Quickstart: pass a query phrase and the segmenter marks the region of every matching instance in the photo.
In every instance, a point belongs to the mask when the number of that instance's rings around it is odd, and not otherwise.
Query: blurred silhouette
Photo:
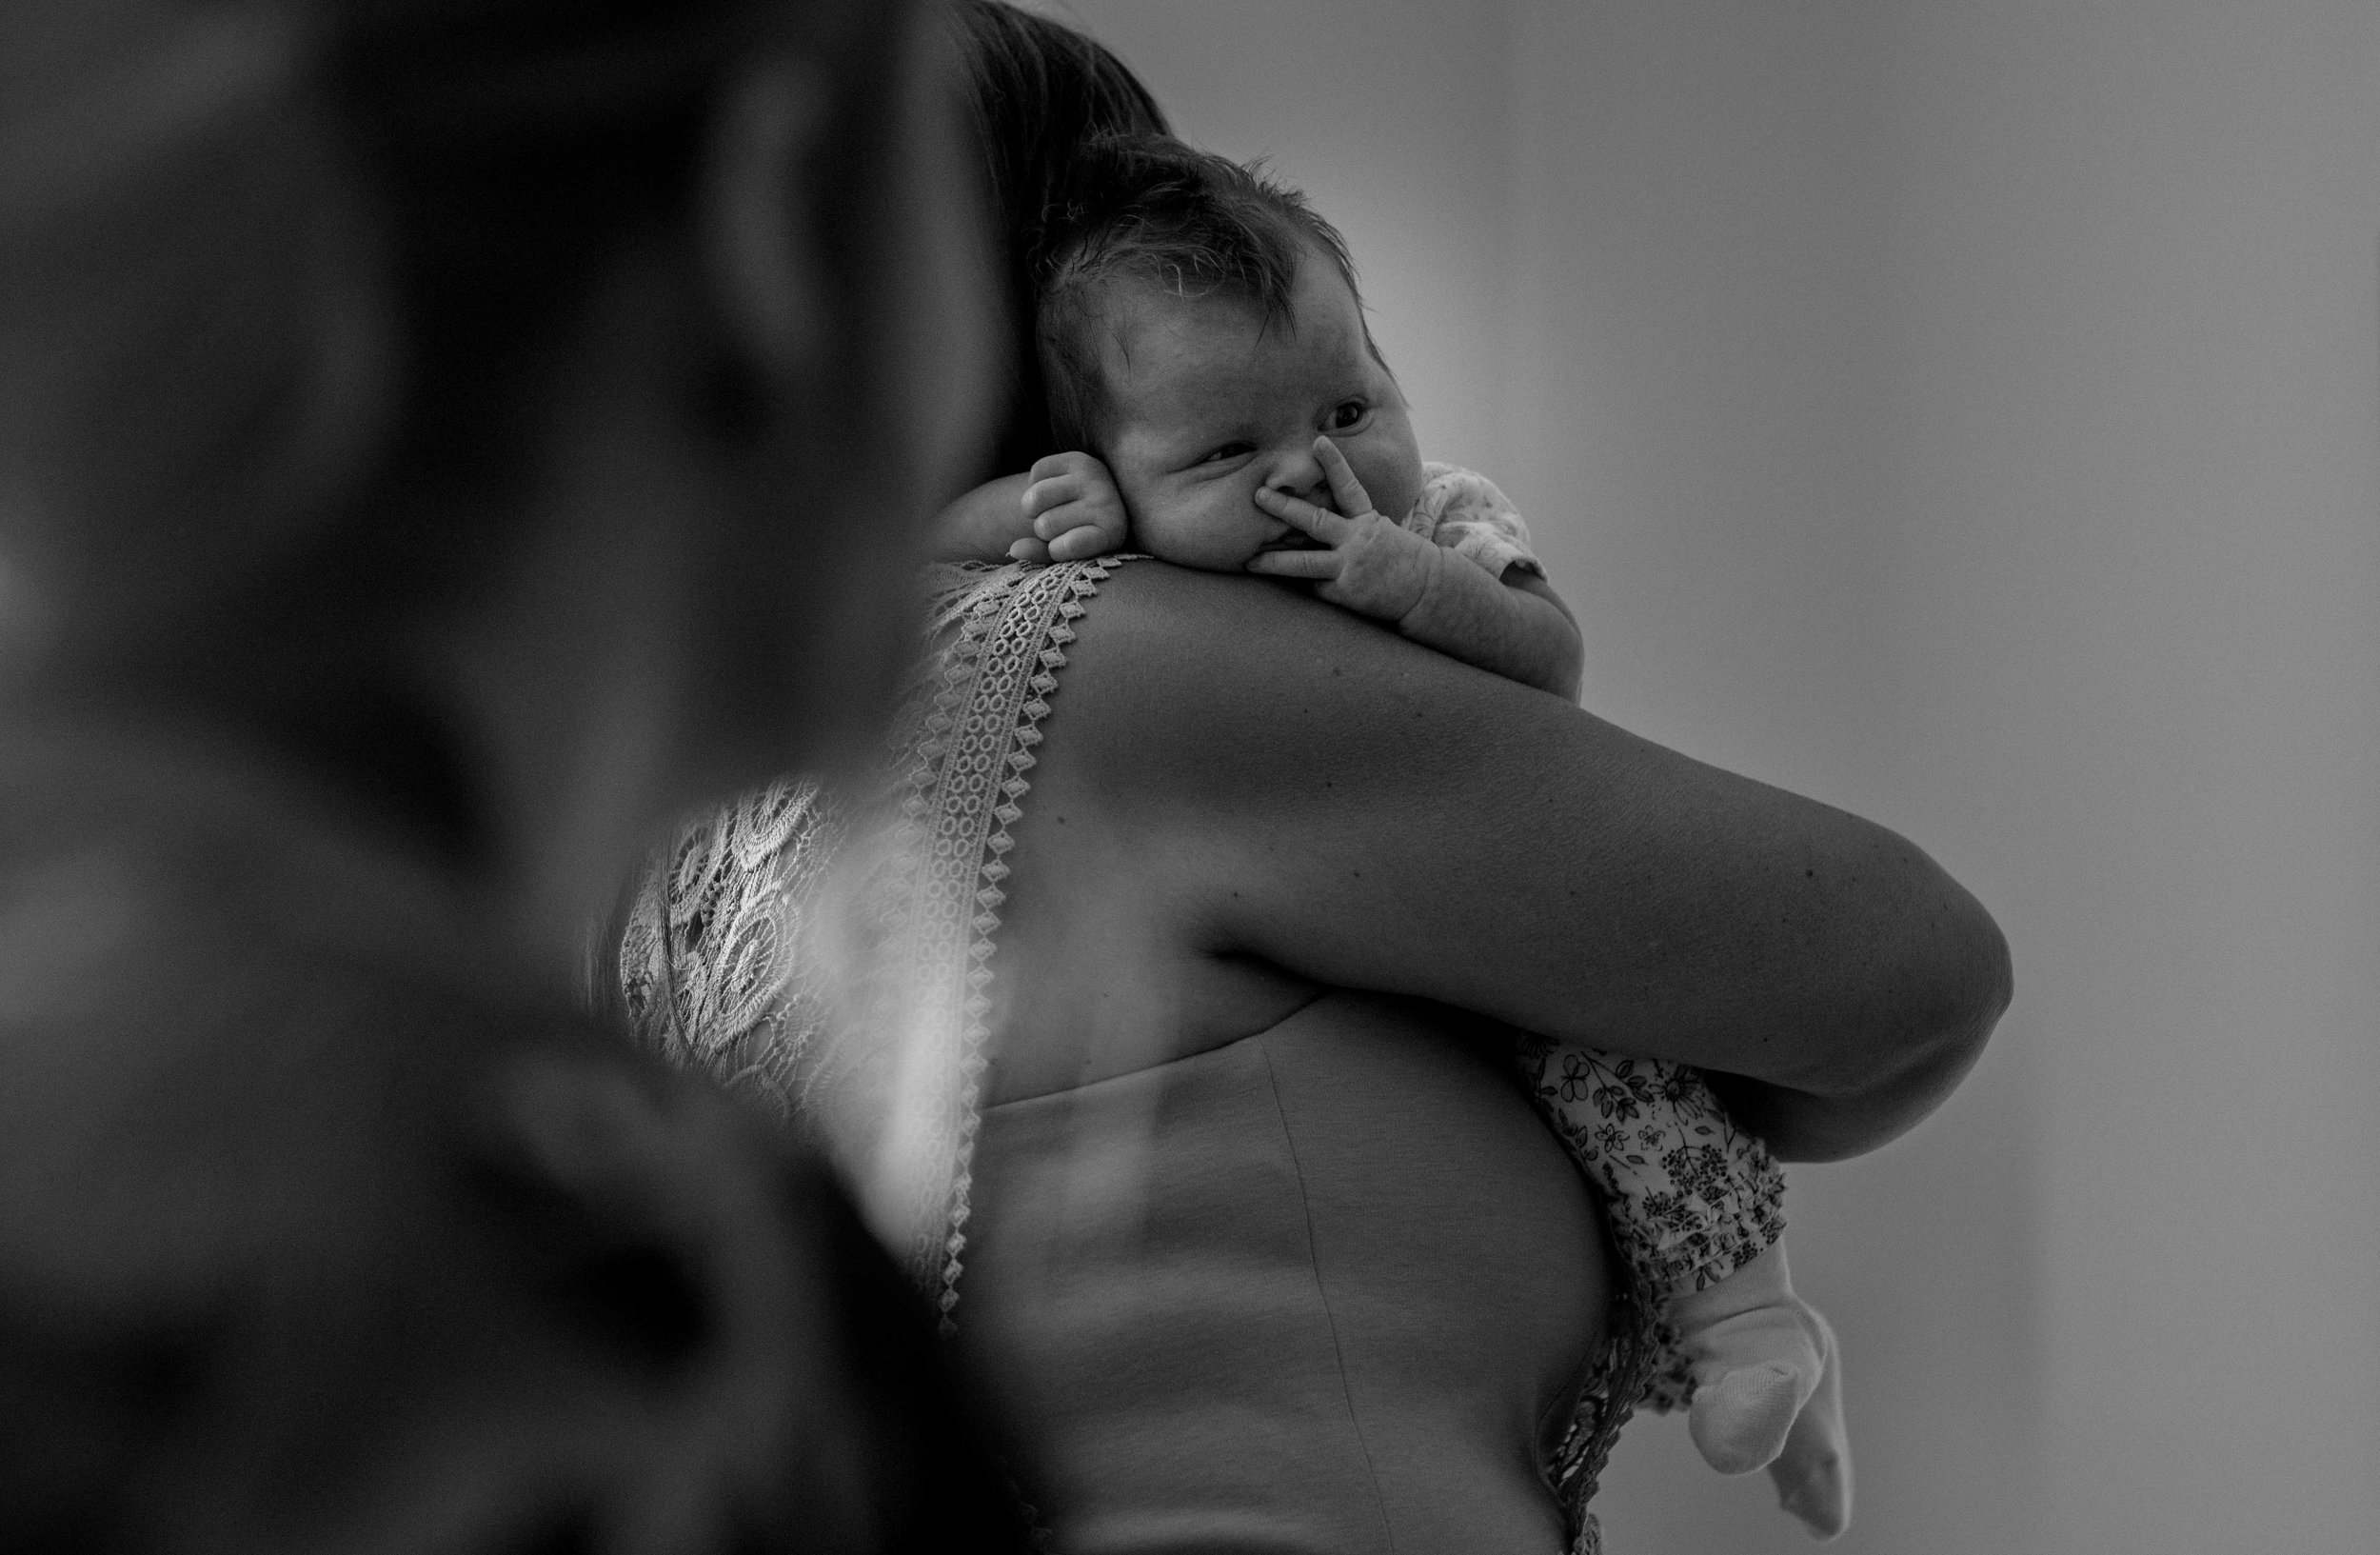
[[[1002,1547],[1006,1507],[942,1388],[922,1311],[814,1160],[699,1080],[659,1071],[575,1007],[585,926],[660,822],[779,770],[834,763],[872,735],[896,663],[911,531],[977,459],[997,297],[976,251],[975,195],[912,10],[875,0],[573,4],[553,0],[360,0],[342,6],[34,0],[0,16],[0,1540],[10,1549],[848,1550]]]

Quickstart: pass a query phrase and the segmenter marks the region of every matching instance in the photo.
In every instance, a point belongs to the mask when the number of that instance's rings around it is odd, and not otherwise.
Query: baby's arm
[[[1085,559],[1121,549],[1129,528],[1125,506],[1109,471],[1101,461],[1088,452],[1071,451],[1042,457],[1030,470],[1021,505],[1031,525],[1028,539],[1012,551],[1020,560],[1060,562]]]
[[[1494,673],[1576,700],[1583,659],[1580,635],[1567,608],[1542,578],[1512,568],[1500,579],[1480,566],[1380,516],[1334,443],[1318,437],[1315,448],[1340,512],[1333,513],[1269,488],[1258,491],[1259,505],[1323,544],[1323,549],[1263,552],[1248,564],[1253,572],[1314,580],[1319,598],[1394,625],[1401,634]]]
[[[938,560],[1022,561],[1040,563],[1083,559],[1116,550],[1122,546],[1128,527],[1123,503],[1104,464],[1089,453],[1068,452],[1042,457],[1025,475],[1000,477],[975,488],[945,508],[933,524],[933,554]]]
[[[998,477],[972,489],[942,508],[929,528],[929,549],[934,560],[1000,562],[1007,560],[1016,542],[1033,537],[1032,520],[1024,511],[1023,497],[1032,480],[1029,474]]]
[[[1432,574],[1432,585],[1416,608],[1398,623],[1401,634],[1485,669],[1575,701],[1580,692],[1584,646],[1574,616],[1544,577],[1514,568],[1498,578],[1475,562],[1398,527],[1396,531],[1420,543],[1441,558]]]

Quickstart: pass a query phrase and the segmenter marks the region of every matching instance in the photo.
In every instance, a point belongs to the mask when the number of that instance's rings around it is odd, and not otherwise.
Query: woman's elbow
[[[1937,1108],[1973,1069],[2013,996],[2013,975],[2007,940],[1981,904],[1912,848],[1927,878],[1921,905],[1910,901],[1865,955],[1852,954],[1845,965],[1858,969],[1851,987],[1838,987],[1832,1017],[1815,1016],[1825,1031],[1814,1044],[1824,1056],[1799,1076],[1742,1095],[1753,1126],[1785,1160],[1831,1161],[1866,1153],[1900,1137]]]
[[[2013,967],[2007,940],[1991,916],[1974,903],[1971,922],[1942,979],[1937,1007],[1939,1012],[1926,1040],[1918,1043],[1914,1067],[1918,1090],[1927,1098],[1923,1111],[1930,1112],[1971,1072],[2013,996]]]
[[[1947,893],[1932,922],[1905,947],[1906,960],[1896,979],[1902,997],[1885,1001],[1892,1012],[1857,1070],[1840,1075],[1842,1106],[1829,1138],[1813,1140],[1798,1154],[1804,1159],[1834,1159],[1871,1151],[1908,1131],[1941,1106],[1973,1069],[2013,996],[2010,946],[1996,923],[1973,896],[1944,877]]]
[[[1970,1000],[1972,1036],[1967,1039],[1968,1054],[1966,1067],[1970,1066],[2013,1001],[2014,989],[2012,953],[2006,938],[1994,920],[1977,903],[1974,907],[1975,939],[1967,985]]]
[[[1997,924],[1972,893],[1945,879],[1953,899],[1952,921],[1938,949],[1932,1004],[1936,1012],[1927,1040],[1917,1043],[1920,1071],[1941,1076],[1940,1093],[1945,1095],[1973,1068],[1990,1036],[2013,1000],[2013,983],[2010,947]]]

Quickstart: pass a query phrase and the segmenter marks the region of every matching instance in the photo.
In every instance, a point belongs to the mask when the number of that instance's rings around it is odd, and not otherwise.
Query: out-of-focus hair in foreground
[[[911,529],[979,458],[997,292],[980,252],[978,190],[917,10],[878,0],[364,0],[318,5],[23,0],[0,12],[0,1545],[12,1549],[584,1551],[998,1547],[1002,1502],[944,1396],[922,1315],[818,1163],[695,1080],[658,1072],[575,1007],[574,954],[619,875],[668,817],[869,735],[893,671]]]

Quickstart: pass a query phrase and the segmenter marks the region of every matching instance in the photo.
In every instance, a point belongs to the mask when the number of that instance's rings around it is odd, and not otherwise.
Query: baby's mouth
[[[1259,547],[1259,551],[1301,550],[1322,548],[1320,543],[1312,536],[1299,531],[1293,531],[1274,540],[1266,542]]]

